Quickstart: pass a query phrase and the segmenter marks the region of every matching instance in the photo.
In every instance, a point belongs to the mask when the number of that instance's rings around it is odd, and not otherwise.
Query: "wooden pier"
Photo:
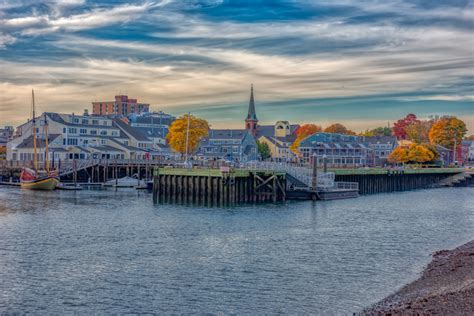
[[[227,168],[215,169],[191,169],[169,168],[155,168],[153,180],[153,199],[154,203],[169,203],[188,204],[197,203],[205,205],[224,206],[246,203],[273,202],[286,201],[286,180],[285,173],[269,171],[268,172],[244,170]]]

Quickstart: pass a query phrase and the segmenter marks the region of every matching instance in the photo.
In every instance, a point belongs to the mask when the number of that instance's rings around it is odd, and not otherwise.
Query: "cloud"
[[[0,25],[6,29],[12,31],[18,31],[25,35],[38,35],[63,30],[61,31],[71,32],[106,26],[119,23],[125,23],[138,18],[140,14],[142,14],[153,8],[167,4],[170,1],[154,2],[147,2],[137,5],[126,4],[109,8],[101,8],[91,9],[83,13],[62,16],[58,16],[61,7],[75,6],[84,3],[83,1],[65,0],[60,1],[54,1],[53,11],[48,14],[0,19]]]
[[[266,2],[257,2],[246,5],[215,1],[153,1],[106,5],[93,5],[89,2],[65,0],[54,6],[50,0],[44,8],[30,1],[24,10],[11,7],[0,16],[0,26],[4,32],[0,37],[1,74],[0,81],[9,99],[0,105],[2,120],[13,121],[26,115],[24,109],[13,104],[28,104],[28,91],[34,86],[47,110],[64,109],[77,112],[90,106],[92,100],[110,99],[117,92],[125,92],[151,104],[156,109],[165,109],[178,113],[184,110],[192,110],[218,121],[240,120],[245,111],[249,83],[255,83],[258,103],[272,120],[277,115],[299,120],[305,118],[294,113],[307,113],[306,117],[318,116],[318,120],[331,122],[332,108],[347,110],[347,117],[375,113],[389,115],[382,105],[389,104],[392,111],[398,113],[397,107],[407,111],[407,104],[416,104],[420,110],[430,106],[418,101],[429,101],[450,106],[461,113],[472,100],[473,47],[472,28],[467,28],[473,15],[472,5],[437,5],[421,1],[414,2],[348,1],[274,1],[271,10],[261,11]],[[341,97],[347,106],[324,101]],[[383,96],[376,102],[368,100],[370,96]]]

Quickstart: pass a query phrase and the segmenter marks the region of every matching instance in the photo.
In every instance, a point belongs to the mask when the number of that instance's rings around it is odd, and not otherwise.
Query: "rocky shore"
[[[432,262],[426,267],[419,279],[405,286],[395,293],[362,312],[361,315],[474,315],[474,240],[453,250],[444,250],[434,253]]]

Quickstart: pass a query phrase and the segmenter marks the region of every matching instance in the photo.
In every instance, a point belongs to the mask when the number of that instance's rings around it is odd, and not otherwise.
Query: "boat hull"
[[[25,181],[21,181],[20,185],[22,189],[41,190],[55,190],[57,185],[59,184],[59,180],[57,178],[51,177],[46,177],[48,178],[37,179],[39,180]]]

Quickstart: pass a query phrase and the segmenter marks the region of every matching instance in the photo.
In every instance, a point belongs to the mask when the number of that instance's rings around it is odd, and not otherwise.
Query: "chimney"
[[[88,109],[84,109],[84,113],[83,116],[89,116],[89,114]]]

